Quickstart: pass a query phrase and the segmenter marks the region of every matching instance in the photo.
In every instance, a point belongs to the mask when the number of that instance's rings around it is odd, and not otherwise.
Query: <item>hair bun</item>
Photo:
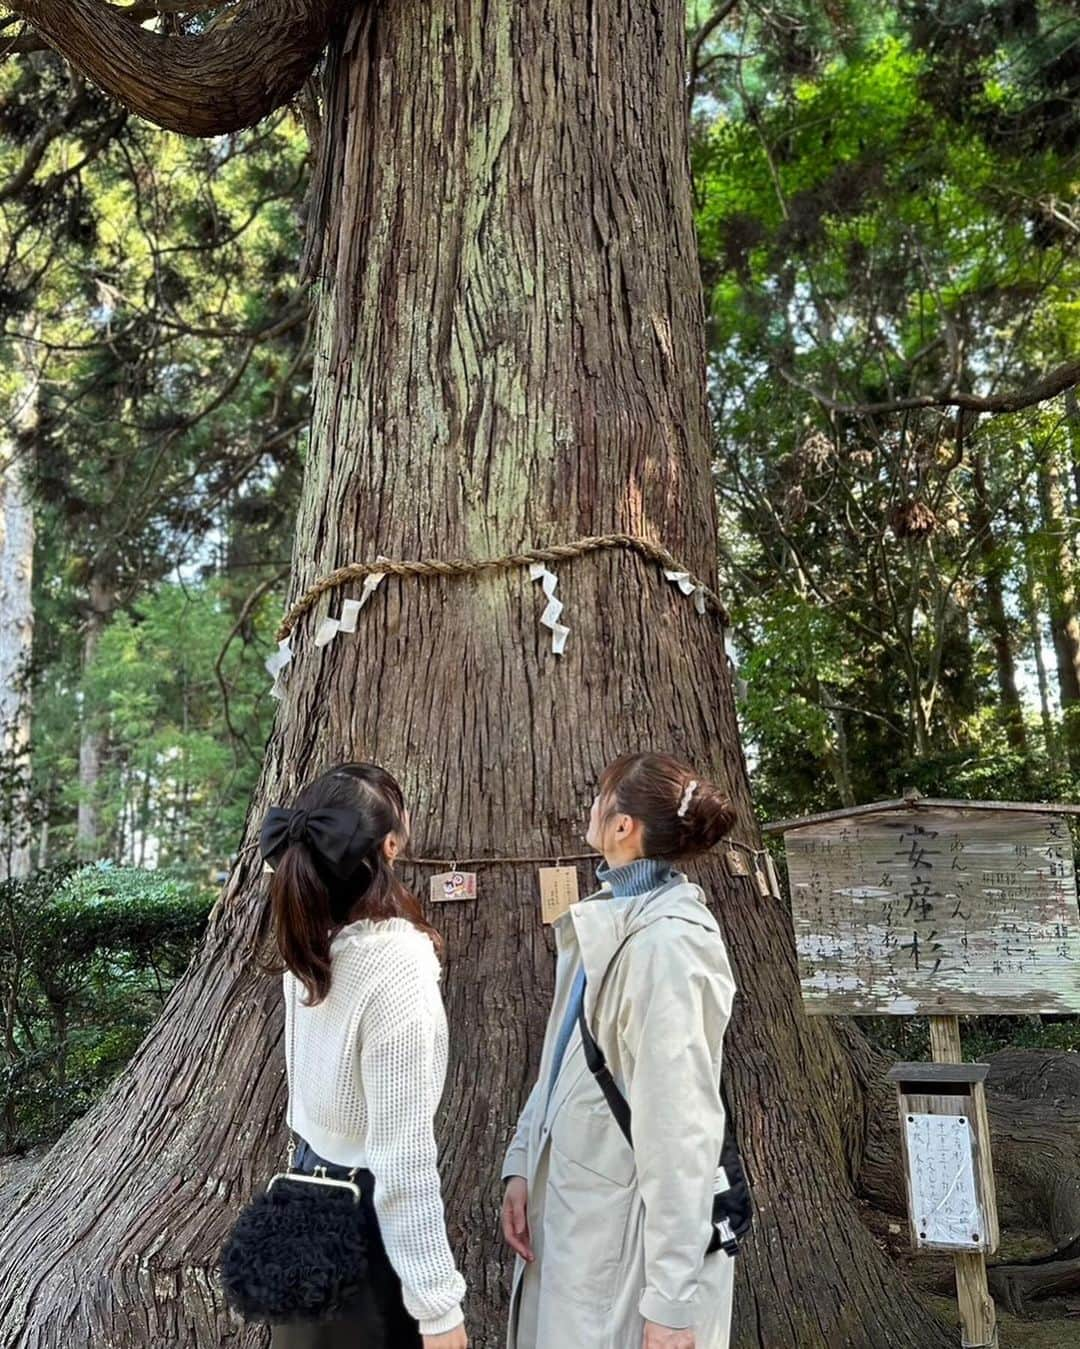
[[[735,812],[729,797],[721,788],[707,781],[701,781],[691,796],[682,820],[683,826],[683,847],[686,854],[693,855],[708,851],[729,832],[735,821]]]

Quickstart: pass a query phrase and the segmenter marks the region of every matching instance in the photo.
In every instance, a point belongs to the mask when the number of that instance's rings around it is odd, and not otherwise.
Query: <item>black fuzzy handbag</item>
[[[322,1166],[312,1176],[292,1169],[297,1140],[291,1132],[287,1165],[241,1212],[220,1253],[220,1277],[227,1303],[247,1320],[264,1323],[317,1322],[348,1316],[370,1331],[356,1349],[379,1349],[382,1343],[379,1316],[369,1279],[370,1209],[363,1193],[371,1174],[353,1169],[341,1179],[329,1176]],[[295,1042],[295,987],[289,1061]]]
[[[220,1264],[222,1286],[228,1303],[248,1321],[275,1323],[327,1320],[346,1315],[359,1316],[370,1310],[373,1331],[377,1320],[368,1279],[368,1222],[359,1184],[289,1171],[275,1176],[264,1190],[240,1214],[222,1250]]]

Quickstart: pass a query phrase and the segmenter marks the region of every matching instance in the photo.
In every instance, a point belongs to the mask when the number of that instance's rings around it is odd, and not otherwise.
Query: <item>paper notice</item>
[[[970,1121],[966,1117],[951,1115],[911,1114],[904,1117],[907,1137],[912,1218],[919,1244],[960,1249],[981,1249],[987,1242],[976,1194],[972,1132]]]

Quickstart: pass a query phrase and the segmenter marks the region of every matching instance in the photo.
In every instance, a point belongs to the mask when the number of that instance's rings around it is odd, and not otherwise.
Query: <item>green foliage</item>
[[[170,980],[175,980],[187,965],[188,947],[201,930],[209,911],[208,891],[160,870],[151,871],[100,864],[71,871],[52,894],[36,922],[37,931],[71,967],[76,980],[87,977],[76,970],[99,956],[131,963],[134,968],[153,967]],[[57,970],[52,977],[61,982],[65,976]]]
[[[1055,612],[1078,616],[1076,538],[1080,533],[1080,411],[1060,397],[1007,417],[958,419],[950,407],[904,407],[905,398],[959,388],[982,394],[1022,388],[1079,350],[1080,16],[1063,4],[855,2],[753,11],[715,33],[698,92],[693,144],[699,240],[707,299],[723,568],[730,590],[746,695],[740,705],[759,815],[768,820],[900,795],[908,786],[944,798],[1076,801],[1080,796],[1079,707],[1064,708],[1050,626]],[[1080,1019],[970,1018],[963,1024],[966,1053],[980,1057],[1005,1046],[1080,1050]],[[871,1039],[897,1060],[929,1058],[928,1030],[919,1018],[861,1019]],[[1022,744],[1006,716],[998,647],[1009,647],[1023,703]],[[1046,666],[1046,689],[1036,687],[1036,655]]]
[[[943,794],[1071,798],[1080,786],[1080,740],[1054,686],[1040,700],[1032,668],[1039,653],[1056,676],[1049,638],[1053,615],[1076,602],[1080,411],[1061,397],[1001,417],[958,416],[948,405],[912,405],[962,389],[981,396],[1031,385],[1080,348],[1080,258],[1075,186],[1080,159],[1080,17],[1063,3],[938,5],[854,2],[754,11],[717,29],[700,67],[692,148],[702,269],[707,294],[723,571],[731,589],[748,696],[742,707],[761,812],[783,814],[893,794],[900,785],[934,781]],[[1008,707],[999,651],[1009,647],[1024,704],[1022,738]]]
[[[36,386],[33,421],[14,449],[26,459],[35,493],[34,640],[32,671],[34,797],[44,817],[34,839],[50,862],[71,855],[81,751],[97,736],[102,767],[96,789],[84,791],[99,828],[79,846],[82,856],[132,861],[180,858],[194,870],[228,855],[265,732],[266,706],[253,704],[274,586],[287,564],[310,391],[309,300],[295,277],[309,167],[308,133],[294,110],[282,111],[250,131],[202,142],[167,134],[134,119],[68,73],[60,58],[46,53],[0,66],[0,411],[9,416]],[[235,624],[237,630],[217,680],[216,658]]]
[[[282,600],[272,591],[254,607],[238,635],[226,581],[212,580],[187,586],[165,583],[116,617],[104,633],[86,674],[75,684],[62,670],[39,689],[35,704],[34,770],[39,794],[51,790],[54,819],[50,845],[54,858],[74,851],[74,821],[78,795],[78,738],[87,721],[101,732],[106,745],[99,784],[101,844],[104,855],[167,867],[171,873],[205,881],[227,862],[240,835],[273,712],[261,659],[270,650]]]
[[[92,1103],[133,1052],[160,1010],[169,991],[185,969],[208,916],[212,893],[164,873],[101,865],[79,869],[59,868],[0,883],[0,1006],[5,1023],[0,1062],[0,1153],[52,1138]]]
[[[1080,1053],[1080,1017],[1066,1017],[1059,1020],[1044,1020],[1036,1016],[1024,1017],[961,1017],[961,1027],[965,1057],[973,1061],[984,1060],[995,1053],[1008,1048]],[[871,1041],[897,1061],[910,1062],[931,1059],[929,1022],[926,1018],[892,1017],[888,1018],[859,1018],[857,1023]]]

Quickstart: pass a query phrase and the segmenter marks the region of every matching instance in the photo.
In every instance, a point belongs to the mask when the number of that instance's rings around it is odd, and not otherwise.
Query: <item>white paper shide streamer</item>
[[[355,633],[359,615],[385,578],[385,573],[375,572],[365,577],[360,598],[343,601],[340,615],[336,617],[328,616],[323,619],[316,631],[314,642],[316,648],[326,647],[340,633]],[[279,642],[279,649],[266,662],[266,668],[275,680],[270,695],[279,700],[283,699],[288,665],[293,657],[289,637]],[[375,561],[387,561],[386,557],[380,556]]]
[[[359,600],[347,600],[343,602],[341,614],[338,618],[328,616],[322,620],[314,638],[314,644],[318,649],[327,645],[341,632],[350,633],[355,632],[359,613],[366,605],[385,577],[385,573],[371,573],[364,579],[362,593]]]
[[[356,633],[356,620],[360,615],[360,611],[386,578],[386,572],[373,572],[364,578],[364,587],[360,594],[360,599],[348,599],[341,605],[341,614],[336,618],[325,617],[318,627],[316,638],[316,646],[328,646],[339,633]],[[376,563],[386,563],[387,557],[375,557]]]
[[[694,580],[688,572],[664,569],[665,579],[677,586],[684,596],[693,597],[696,612],[700,615],[707,614],[707,600],[704,586]],[[736,699],[741,701],[747,696],[748,688],[746,681],[739,676],[739,667],[735,650],[729,633],[725,632],[724,640],[725,652],[732,674]]]
[[[533,563],[529,569],[530,578],[534,581],[540,581],[547,603],[539,621],[552,632],[552,651],[556,656],[564,653],[570,629],[559,621],[565,606],[554,594],[558,583],[557,576],[541,563]]]
[[[665,579],[676,585],[684,596],[693,597],[696,612],[703,617],[707,611],[705,588],[702,584],[695,582],[688,572],[665,569],[664,573]]]
[[[376,571],[364,577],[360,598],[344,600],[338,616],[326,615],[319,624],[313,639],[315,648],[325,648],[341,633],[351,634],[356,631],[360,614],[384,580],[387,573]],[[541,584],[546,603],[538,622],[551,632],[551,650],[556,657],[564,654],[571,629],[562,621],[565,606],[556,594],[559,578],[542,562],[533,562],[528,567],[530,579]],[[284,699],[291,662],[295,659],[290,637],[279,641],[277,650],[266,660],[266,668],[273,680],[271,696],[279,700]],[[685,597],[691,599],[697,615],[706,616],[709,605],[707,588],[688,571],[663,568],[663,576]],[[738,677],[738,669],[734,651],[727,636],[725,646],[735,679],[737,696],[746,697],[746,683]],[[390,561],[384,555],[378,555],[375,563]],[[495,561],[519,563],[515,557]],[[607,540],[594,540],[590,542],[604,544]]]
[[[265,667],[273,681],[270,693],[275,700],[281,701],[284,697],[288,673],[287,668],[293,657],[290,641],[288,637],[278,642],[278,648],[265,662]]]

